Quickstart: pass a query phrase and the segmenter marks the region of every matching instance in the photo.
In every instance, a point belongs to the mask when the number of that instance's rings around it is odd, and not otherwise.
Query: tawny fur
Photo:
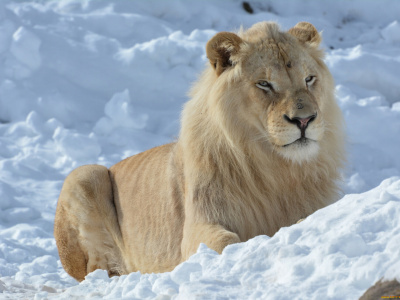
[[[220,253],[227,245],[244,241],[261,234],[272,236],[282,227],[291,225],[337,199],[339,174],[344,158],[344,141],[342,116],[334,98],[334,86],[332,76],[323,62],[323,52],[319,48],[321,37],[312,24],[301,22],[287,32],[281,32],[275,23],[261,22],[246,31],[242,30],[237,34],[224,32],[218,34],[208,42],[206,50],[210,63],[191,91],[191,100],[185,105],[182,116],[180,137],[177,142],[152,149],[124,160],[108,169],[100,166],[84,166],[72,172],[67,178],[60,195],[55,222],[55,235],[62,263],[67,272],[80,281],[87,273],[99,267],[108,270],[110,275],[140,271],[144,273],[169,271],[193,254],[201,242]],[[305,131],[307,142],[299,142],[300,130],[290,119],[305,118],[314,113],[315,117]],[[261,81],[270,82],[270,88],[259,87]]]

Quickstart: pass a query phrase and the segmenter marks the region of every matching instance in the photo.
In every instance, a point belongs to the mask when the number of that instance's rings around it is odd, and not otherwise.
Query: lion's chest
[[[287,187],[279,193],[274,193],[275,190],[271,191],[265,191],[257,197],[243,199],[239,198],[232,202],[230,209],[225,211],[230,215],[224,218],[231,221],[226,225],[238,234],[241,240],[245,241],[258,235],[264,235],[273,236],[280,228],[292,225],[311,214],[318,209],[326,205],[320,201],[316,201],[314,195],[310,193],[305,189],[297,186],[295,190]]]

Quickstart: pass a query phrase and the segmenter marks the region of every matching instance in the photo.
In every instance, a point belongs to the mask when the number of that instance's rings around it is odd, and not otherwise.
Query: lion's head
[[[208,43],[206,49],[212,71],[215,75],[211,93],[218,96],[214,98],[215,114],[219,114],[219,119],[229,139],[241,139],[241,143],[246,139],[261,141],[267,147],[280,156],[295,162],[309,161],[317,157],[322,147],[329,148],[328,135],[333,132],[337,133],[341,131],[342,117],[334,98],[334,86],[332,76],[323,61],[323,52],[319,47],[321,36],[312,24],[301,22],[286,32],[282,32],[275,23],[261,22],[246,30],[238,33],[222,32],[214,36]],[[331,138],[330,143],[338,143]]]

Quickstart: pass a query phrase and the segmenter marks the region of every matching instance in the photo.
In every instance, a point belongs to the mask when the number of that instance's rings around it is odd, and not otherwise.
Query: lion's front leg
[[[200,243],[204,243],[210,248],[216,251],[221,254],[224,248],[228,245],[241,242],[239,237],[236,233],[226,230],[223,226],[216,224],[218,225],[204,223],[198,224],[186,223],[184,227],[183,239],[181,247],[182,255],[182,261],[187,260],[192,254],[196,253]]]

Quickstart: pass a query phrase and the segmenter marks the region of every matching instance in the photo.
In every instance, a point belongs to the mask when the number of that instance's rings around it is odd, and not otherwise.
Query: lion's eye
[[[316,78],[317,77],[310,75],[312,76],[308,76],[305,80],[307,86],[310,86],[315,82]]]
[[[271,84],[267,81],[263,80],[261,80],[256,83],[256,86],[264,90],[273,90],[273,88]]]

